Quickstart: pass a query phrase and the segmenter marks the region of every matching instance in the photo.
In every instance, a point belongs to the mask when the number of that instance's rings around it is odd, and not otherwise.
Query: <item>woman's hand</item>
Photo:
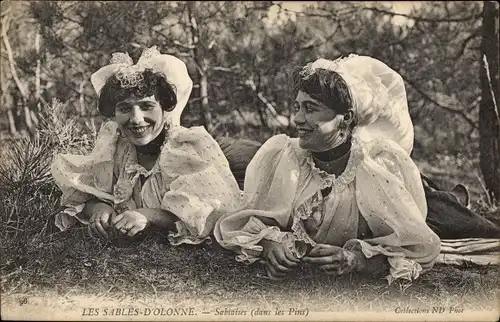
[[[111,222],[115,229],[121,233],[125,235],[125,234],[131,237],[135,236],[138,232],[143,231],[149,225],[149,221],[147,217],[136,210],[128,210],[113,218]]]
[[[325,271],[329,275],[341,275],[351,271],[356,268],[357,262],[357,254],[355,253],[336,246],[324,244],[317,244],[303,260],[308,263],[318,265],[320,269]]]
[[[300,260],[294,256],[290,249],[284,244],[264,239],[259,243],[263,248],[262,256],[266,263],[265,266],[269,278],[277,280],[283,278],[287,273],[293,270],[297,265]]]
[[[94,202],[86,205],[83,212],[86,213],[90,213],[89,226],[93,233],[97,235],[102,237],[109,238],[111,231],[111,226],[110,222],[115,213],[114,207],[102,202]]]

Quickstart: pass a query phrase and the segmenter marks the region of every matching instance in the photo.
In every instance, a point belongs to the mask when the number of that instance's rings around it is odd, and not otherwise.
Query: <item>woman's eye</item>
[[[128,113],[131,109],[131,107],[127,105],[119,105],[117,108],[118,111],[122,113]]]
[[[312,112],[317,110],[317,106],[313,104],[306,104],[306,111],[308,112]]]
[[[154,108],[154,105],[152,104],[145,104],[141,106],[141,109],[145,111],[148,111]]]

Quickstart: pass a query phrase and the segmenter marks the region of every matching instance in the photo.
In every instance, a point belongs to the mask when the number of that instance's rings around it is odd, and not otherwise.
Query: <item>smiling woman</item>
[[[400,75],[378,60],[365,56],[352,55],[335,61],[319,59],[302,67],[295,80],[297,94],[295,101],[297,113],[294,119],[299,131],[298,139],[279,134],[266,141],[248,165],[244,186],[245,194],[244,206],[239,210],[220,219],[215,228],[215,236],[221,245],[238,253],[236,260],[248,263],[263,261],[270,278],[282,278],[302,262],[308,263],[329,274],[338,275],[356,271],[376,275],[383,274],[390,282],[400,278],[412,280],[433,266],[440,251],[440,239],[428,226],[425,220],[427,212],[425,195],[418,169],[410,157],[413,143],[413,126],[409,115],[404,84]]]
[[[136,146],[142,146],[146,145],[158,136],[165,126],[162,105],[152,96],[139,99],[129,98],[119,102],[116,104],[115,119],[126,137]]]
[[[56,224],[62,231],[77,223],[86,224],[95,235],[110,238],[116,236],[133,236],[153,226],[167,234],[171,243],[176,245],[182,243],[197,244],[209,239],[215,222],[224,213],[239,208],[240,196],[238,185],[218,144],[202,127],[185,128],[180,125],[180,115],[188,100],[192,87],[192,82],[182,61],[170,55],[162,55],[154,47],[144,51],[136,65],[127,54],[119,53],[112,55],[111,64],[102,68],[92,75],[92,83],[99,96],[99,112],[111,119],[103,124],[91,156],[57,154],[52,165],[52,175],[63,193],[62,202],[65,209],[56,216]]]

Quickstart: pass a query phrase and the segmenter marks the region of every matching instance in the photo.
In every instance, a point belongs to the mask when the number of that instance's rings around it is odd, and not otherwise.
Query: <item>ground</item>
[[[67,320],[72,319],[106,320],[112,318],[123,319],[125,308],[141,309],[138,315],[127,315],[126,319],[145,320],[158,319],[162,320],[187,319],[191,316],[162,315],[161,311],[146,311],[158,308],[194,309],[197,315],[190,318],[234,320],[238,318],[249,320],[248,316],[216,316],[217,310],[231,309],[250,314],[256,309],[273,311],[271,316],[259,315],[260,320],[276,319],[276,309],[282,310],[284,319],[301,319],[307,313],[312,320],[382,320],[381,314],[385,313],[384,320],[404,321],[442,320],[478,321],[482,320],[497,321],[499,314],[499,267],[457,266],[436,266],[413,283],[394,283],[389,286],[386,280],[353,275],[336,278],[317,274],[306,266],[283,281],[276,282],[265,278],[265,273],[261,265],[246,266],[233,260],[235,255],[215,245],[172,247],[160,236],[131,244],[113,244],[91,239],[84,230],[74,229],[67,232],[57,232],[53,226],[58,200],[53,194],[52,184],[39,178],[34,174],[47,171],[33,171],[39,160],[47,160],[36,151],[46,152],[47,148],[28,145],[23,151],[33,152],[26,161],[14,159],[16,167],[6,168],[0,174],[0,243],[1,310],[2,318]],[[474,203],[474,210],[498,218],[498,207],[487,203],[478,175],[473,170],[478,166],[464,165],[453,160],[433,166],[426,162],[419,162],[419,168],[448,190],[460,181],[470,188]],[[355,315],[345,316],[346,312],[365,312],[361,319]],[[425,317],[426,311],[434,308],[438,311]],[[488,319],[482,318],[484,311],[490,312]],[[34,175],[29,177],[23,182],[25,173]],[[164,314],[184,313],[168,311]],[[438,313],[443,308],[448,314]],[[12,156],[24,156],[22,152]]]
[[[436,265],[433,270],[423,275],[412,283],[394,283],[390,286],[385,279],[377,279],[356,275],[337,277],[319,275],[307,267],[303,267],[284,281],[272,281],[266,278],[263,268],[259,265],[246,266],[234,260],[234,255],[215,244],[199,246],[172,247],[160,236],[150,237],[132,244],[117,244],[91,239],[82,231],[74,230],[41,240],[12,256],[12,249],[3,249],[1,253],[9,252],[8,261],[2,260],[2,315],[18,312],[32,312],[36,318],[43,314],[70,314],[72,318],[103,318],[104,308],[108,314],[125,314],[116,308],[140,308],[142,319],[153,319],[153,308],[193,308],[199,319],[205,311],[210,311],[209,317],[217,318],[215,309],[236,309],[250,313],[254,309],[269,310],[274,315],[277,308],[297,319],[307,312],[386,312],[393,313],[397,310],[413,310],[413,313],[401,313],[397,316],[402,319],[421,317],[420,313],[438,307],[456,311],[451,314],[451,318],[464,319],[464,313],[485,310],[498,315],[499,267],[455,266]]]

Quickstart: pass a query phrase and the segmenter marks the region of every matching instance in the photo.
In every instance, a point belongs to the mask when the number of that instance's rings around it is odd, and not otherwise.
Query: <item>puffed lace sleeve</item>
[[[55,225],[61,230],[65,230],[79,221],[87,225],[86,220],[78,216],[85,206],[85,202],[94,197],[106,202],[113,202],[113,178],[114,154],[116,150],[116,142],[118,137],[117,126],[116,122],[107,122],[102,125],[92,152],[88,155],[60,154],[55,155],[51,167],[51,174],[56,184],[62,192],[61,204],[64,209],[55,216]]]
[[[293,249],[294,236],[289,232],[282,232],[280,227],[285,228],[290,225],[292,211],[297,188],[299,173],[299,163],[294,151],[291,147],[290,139],[284,135],[277,135],[266,141],[248,165],[244,184],[245,190],[243,208],[220,219],[215,228],[214,234],[221,246],[237,253],[236,260],[249,264],[258,260],[263,248],[258,243],[263,239],[286,243]]]
[[[373,233],[374,238],[362,240],[352,240],[347,242],[346,247],[360,247],[367,259],[379,254],[387,256],[390,267],[390,273],[387,277],[390,283],[394,280],[400,278],[411,280],[417,278],[422,270],[426,270],[432,267],[440,251],[440,238],[426,225],[427,205],[418,169],[407,153],[401,147],[389,140],[377,142],[368,146],[365,155],[365,159],[357,169],[356,178],[356,196],[359,209]]]
[[[174,246],[182,243],[193,244],[198,244],[208,239],[218,218],[226,213],[233,212],[241,207],[241,197],[239,188],[230,168],[227,160],[218,144],[203,127],[186,128],[179,126],[172,129],[169,133],[169,139],[164,148],[163,156],[160,163],[160,170],[170,184],[161,202],[161,209],[171,212],[180,219],[176,222],[177,231],[169,233],[169,240]]]

